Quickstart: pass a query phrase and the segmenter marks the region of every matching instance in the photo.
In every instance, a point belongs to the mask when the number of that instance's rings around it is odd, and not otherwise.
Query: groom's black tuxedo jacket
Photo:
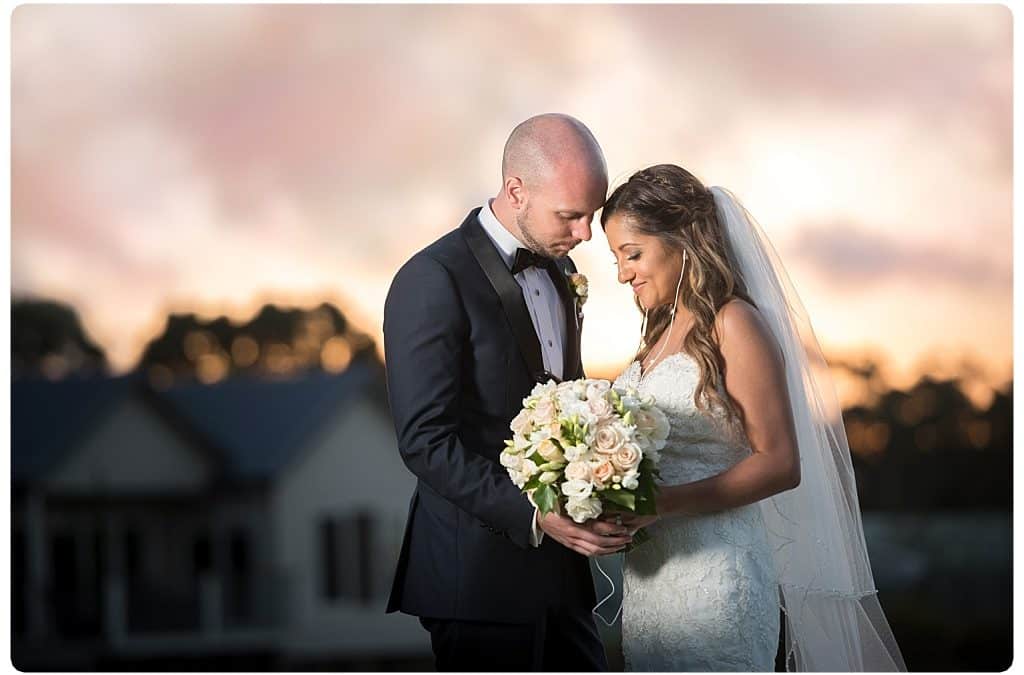
[[[545,380],[540,346],[519,286],[481,225],[474,209],[460,227],[413,256],[396,274],[385,303],[384,324],[388,394],[401,457],[419,481],[411,500],[405,534],[387,610],[443,619],[520,622],[539,620],[547,609],[583,610],[588,617],[595,593],[587,559],[546,536],[539,548],[531,547],[529,536],[534,509],[498,461],[506,439],[512,436],[508,425],[537,381]],[[563,380],[583,377],[579,346],[580,321],[567,275],[576,269],[568,257],[553,262],[548,271],[563,303],[566,317]]]

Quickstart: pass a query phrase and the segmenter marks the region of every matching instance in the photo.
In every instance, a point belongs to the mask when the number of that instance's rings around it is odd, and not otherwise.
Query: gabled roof
[[[30,482],[42,478],[58,464],[69,450],[118,402],[129,396],[140,378],[135,374],[113,378],[102,376],[75,376],[55,381],[38,378],[13,380],[11,384],[11,438],[12,482],[17,483]]]
[[[45,477],[103,415],[126,396],[143,394],[139,400],[153,409],[174,429],[213,457],[222,478],[232,483],[272,478],[305,449],[312,436],[323,428],[355,393],[372,393],[377,374],[372,366],[356,361],[343,374],[312,373],[286,380],[270,380],[240,376],[212,385],[193,383],[178,385],[165,390],[151,390],[143,377],[137,374],[121,377],[73,377],[60,380],[17,380],[12,382],[12,480],[16,483],[37,481]]]
[[[225,479],[242,481],[272,477],[305,449],[311,437],[329,422],[353,394],[366,391],[372,380],[373,372],[366,364],[355,362],[344,372],[336,375],[318,372],[287,380],[268,380],[246,377],[235,377],[214,385],[186,384],[155,393],[155,397],[165,402],[175,416],[190,427],[223,457],[223,474]]]

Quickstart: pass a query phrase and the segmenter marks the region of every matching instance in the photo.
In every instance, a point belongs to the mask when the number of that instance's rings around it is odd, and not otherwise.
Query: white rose
[[[637,411],[634,415],[637,427],[656,437],[667,437],[668,431],[670,426],[667,418],[661,410],[654,406],[650,406]]]
[[[509,469],[508,472],[512,480],[517,487],[521,489],[525,484],[527,482],[527,478],[519,471],[514,469]]]
[[[637,466],[642,458],[642,454],[639,448],[633,443],[625,443],[610,457],[612,462],[616,468],[622,471],[627,471]]]
[[[589,482],[591,477],[591,472],[589,464],[585,461],[572,461],[565,468],[565,477],[570,480],[581,480]]]
[[[652,408],[649,412],[655,419],[655,425],[654,436],[655,440],[663,444],[659,448],[663,446],[668,437],[670,430],[670,424],[666,415],[660,410],[656,408]]]
[[[650,410],[644,409],[640,409],[635,412],[633,416],[633,420],[638,432],[646,436],[652,436],[657,426],[656,420],[654,415]]]
[[[626,440],[622,431],[616,424],[606,424],[598,427],[594,437],[594,447],[597,452],[605,454],[612,454],[618,450]]]
[[[532,411],[524,409],[514,418],[510,424],[510,429],[516,434],[524,435],[529,432],[532,424]]]
[[[589,481],[575,479],[571,479],[562,483],[561,490],[564,495],[570,498],[585,498],[591,495],[593,487]]]
[[[593,497],[587,498],[569,499],[566,504],[566,513],[577,523],[582,523],[586,521],[597,517],[602,513],[602,509],[600,499]]]
[[[543,397],[537,401],[536,406],[533,411],[532,417],[534,424],[541,426],[545,426],[556,420],[558,412],[555,402],[551,397]]]
[[[518,469],[522,466],[523,459],[522,455],[503,451],[500,455],[500,462],[502,466],[512,469]]]
[[[537,447],[537,451],[547,462],[558,461],[564,459],[563,453],[553,441],[547,439],[540,442]]]
[[[611,418],[614,413],[614,407],[610,401],[603,396],[588,399],[589,410],[598,421],[603,421]]]

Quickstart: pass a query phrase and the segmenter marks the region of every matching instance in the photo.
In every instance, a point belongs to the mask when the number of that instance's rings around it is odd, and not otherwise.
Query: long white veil
[[[906,671],[905,663],[879,603],[867,553],[850,453],[841,413],[827,365],[802,304],[776,252],[752,216],[727,189],[712,187],[718,217],[724,230],[728,253],[748,292],[783,350],[788,390],[796,428],[801,467],[801,485],[760,502],[774,557],[785,621],[786,671]]]

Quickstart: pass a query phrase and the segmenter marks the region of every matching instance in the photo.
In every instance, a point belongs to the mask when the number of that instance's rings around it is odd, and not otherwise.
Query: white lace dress
[[[652,538],[624,557],[623,584],[622,645],[626,671],[773,671],[779,636],[779,600],[773,560],[759,506],[755,504],[701,516],[675,516],[661,519],[647,529]],[[616,381],[616,386],[633,386],[644,394],[652,394],[671,422],[671,432],[660,462],[661,484],[670,485],[691,482],[719,474],[751,453],[740,422],[727,423],[722,411],[709,416],[696,408],[693,395],[699,376],[698,364],[685,352],[667,356],[640,379],[640,363],[634,362]]]

